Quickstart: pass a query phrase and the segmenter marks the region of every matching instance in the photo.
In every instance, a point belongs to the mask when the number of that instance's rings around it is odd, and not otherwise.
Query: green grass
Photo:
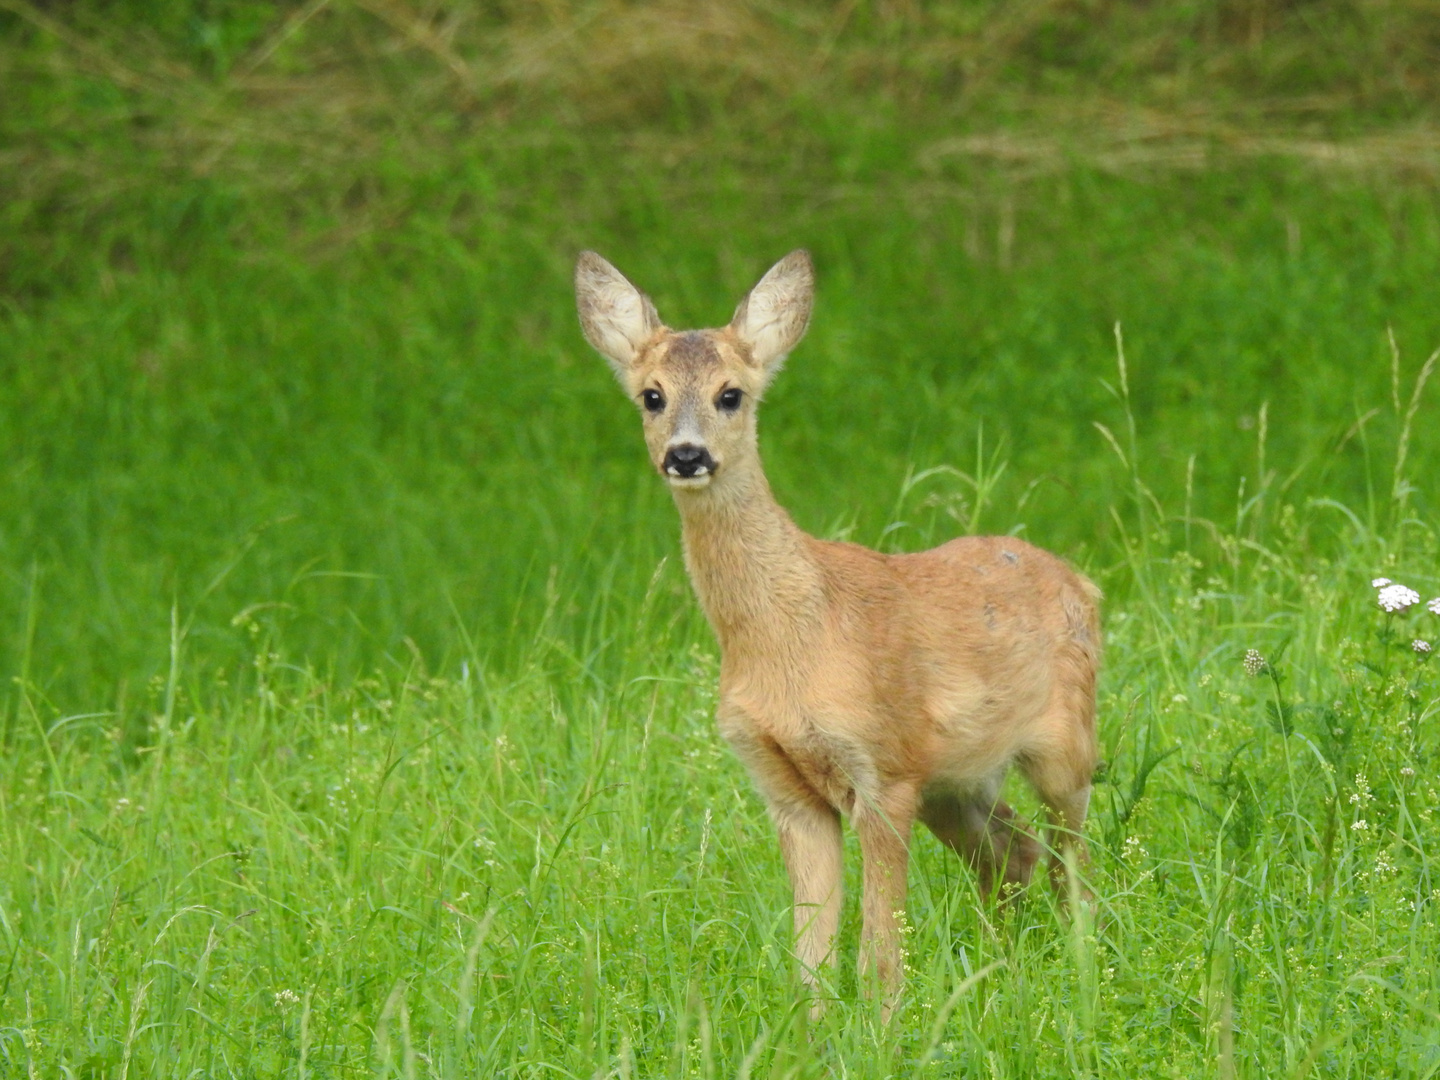
[[[771,395],[763,420],[766,461],[783,502],[813,531],[911,547],[942,537],[944,513],[923,506],[938,480],[913,493],[917,530],[887,534],[907,473],[946,464],[974,472],[977,442],[1010,465],[993,493],[1007,512],[962,513],[990,531],[1017,528],[1097,569],[1114,560],[1111,507],[1126,497],[1095,423],[1120,427],[1114,384],[1115,323],[1126,337],[1141,458],[1159,496],[1180,507],[1194,456],[1193,512],[1212,519],[1233,514],[1238,486],[1282,488],[1286,501],[1339,494],[1372,519],[1389,486],[1367,487],[1395,452],[1389,329],[1394,329],[1407,382],[1440,333],[1426,281],[1440,257],[1440,231],[1429,191],[1312,185],[1306,176],[1224,175],[1162,188],[1080,172],[1039,187],[1020,209],[1010,269],[965,248],[976,213],[924,207],[902,217],[848,205],[757,228],[738,192],[721,193],[706,216],[657,207],[653,246],[628,242],[604,221],[546,223],[547,202],[517,219],[491,218],[460,239],[423,218],[334,262],[304,263],[287,246],[241,251],[201,232],[183,262],[97,272],[86,285],[10,317],[5,342],[4,502],[18,510],[0,535],[9,621],[0,637],[0,657],[64,710],[94,708],[97,686],[136,688],[165,669],[171,607],[199,623],[190,656],[214,667],[243,662],[245,641],[229,618],[252,604],[287,647],[347,675],[408,654],[407,635],[434,664],[452,664],[473,640],[482,658],[508,663],[523,643],[553,566],[565,595],[608,581],[632,595],[676,538],[666,494],[649,478],[632,414],[575,329],[568,261],[583,241],[602,249],[652,291],[676,323],[717,324],[767,261],[792,243],[812,246],[822,273],[815,329]],[[1437,464],[1422,418],[1409,457],[1415,477]],[[1415,505],[1434,512],[1424,484]],[[1290,248],[1286,215],[1302,239]]]
[[[1378,566],[1435,592],[1435,531],[1415,525],[1378,535],[1337,507],[1316,505],[1248,535],[1221,530],[1204,566],[1180,545],[1149,556],[1130,547],[1131,598],[1110,608],[1102,728],[1106,765],[1090,825],[1102,929],[1071,928],[1040,886],[1008,920],[977,906],[972,880],[929,838],[919,838],[912,878],[909,997],[888,1036],[843,971],[825,1021],[806,1039],[788,960],[785,880],[762,809],[710,721],[717,660],[673,559],[656,569],[648,587],[556,597],[585,634],[537,626],[525,659],[504,675],[469,661],[432,676],[417,658],[345,685],[277,652],[264,625],[241,621],[251,661],[227,679],[189,665],[181,638],[172,677],[153,684],[145,732],[127,732],[113,714],[56,718],[21,688],[3,789],[5,1002],[0,1051],[17,1074],[138,1075],[720,1075],[850,1074],[1431,1076],[1440,1065],[1434,851],[1436,668],[1409,650],[1411,633],[1436,633],[1440,617],[1381,615],[1365,578]],[[1245,646],[1271,657],[1273,677],[1246,678],[1238,661]],[[1339,534],[1348,549],[1340,559],[1315,556],[1310,537]],[[853,901],[846,927],[851,962],[857,928]]]
[[[1440,646],[1440,615],[1380,613],[1369,580],[1380,574],[1440,596],[1435,383],[1421,372],[1440,339],[1431,38],[1419,6],[1233,4],[856,8],[844,26],[807,4],[729,5],[685,38],[631,6],[437,8],[427,23],[393,3],[325,9],[257,62],[292,9],[176,3],[165,7],[0,5],[0,132],[0,577],[0,1076],[1433,1077],[1440,1074],[1436,829],[1437,662],[1411,650],[1416,636]],[[849,851],[843,959],[825,1018],[808,1032],[788,948],[788,889],[765,811],[711,720],[718,655],[682,572],[674,507],[647,465],[634,413],[577,332],[569,281],[575,251],[594,246],[637,280],[673,324],[716,325],[769,262],[799,244],[814,251],[821,281],[814,325],[762,407],[762,449],[777,494],[805,528],[898,551],[969,530],[1022,533],[1074,560],[1107,590],[1099,781],[1090,825],[1099,926],[1075,925],[1038,886],[1008,918],[978,904],[972,878],[926,834],[915,838],[906,1003],[888,1032],[854,985],[859,852]],[[1360,168],[1305,164],[1316,140],[1359,154]],[[713,43],[739,41],[746,57],[717,66]],[[1202,168],[1185,162],[1192,137],[1212,148]],[[1247,648],[1270,664],[1247,677]]]

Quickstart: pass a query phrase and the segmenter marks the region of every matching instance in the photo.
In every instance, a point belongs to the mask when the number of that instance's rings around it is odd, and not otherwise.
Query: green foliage
[[[1424,3],[718,4],[432,4],[0,3],[0,756],[0,1075],[147,1076],[1434,1076],[1440,1073],[1435,850],[1437,678],[1440,614],[1380,611],[1370,580],[1380,574],[1440,595],[1433,359],[1439,340],[1434,21]],[[795,987],[784,874],[764,810],[711,720],[718,657],[680,566],[673,507],[646,465],[634,416],[576,330],[568,277],[576,249],[596,246],[649,291],[672,324],[717,324],[770,260],[804,243],[821,272],[816,321],[765,403],[761,444],[779,497],[812,532],[908,551],[971,529],[1024,534],[1080,563],[1107,591],[1101,771],[1089,820],[1098,920],[1064,911],[1038,883],[1009,914],[979,905],[971,876],[926,836],[915,840],[907,1001],[889,1033],[854,985],[858,860],[850,851],[844,962],[814,1031]]]

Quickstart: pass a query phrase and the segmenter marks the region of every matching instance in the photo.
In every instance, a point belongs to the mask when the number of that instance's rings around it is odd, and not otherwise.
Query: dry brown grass
[[[857,182],[833,175],[833,159],[855,129],[883,130],[895,154],[887,178],[923,194],[964,168],[1024,176],[1080,165],[1116,172],[1217,168],[1235,162],[1275,156],[1318,169],[1368,170],[1433,180],[1440,166],[1440,10],[1432,0],[1215,0],[1182,19],[1167,6],[1100,0],[997,0],[981,6],[758,0],[482,4],[443,0],[309,0],[286,8],[221,75],[207,70],[192,48],[139,29],[121,33],[85,8],[0,0],[11,27],[0,40],[0,85],[25,91],[0,95],[0,190],[11,232],[53,228],[58,220],[107,214],[130,198],[178,184],[213,183],[240,197],[278,197],[336,222],[397,211],[396,174],[442,174],[456,162],[554,150],[578,168],[601,159],[614,170],[669,169],[666,191],[684,199],[712,162],[774,184],[776,171],[840,197]]]
[[[954,160],[993,162],[1016,174],[1047,175],[1078,165],[1117,174],[1162,170],[1198,170],[1221,167],[1239,161],[1269,158],[1283,159],[1322,169],[1409,175],[1431,179],[1440,177],[1440,128],[1425,124],[1327,139],[1292,133],[1281,126],[1241,125],[1224,118],[1189,118],[1100,108],[1078,110],[1072,136],[1033,131],[1004,131],[946,137],[928,144],[918,153],[918,162],[929,172],[940,172]]]

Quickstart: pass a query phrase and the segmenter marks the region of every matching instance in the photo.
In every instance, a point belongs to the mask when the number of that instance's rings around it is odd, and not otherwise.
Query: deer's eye
[[[657,413],[664,409],[665,402],[664,398],[659,391],[652,389],[647,389],[642,392],[641,396],[643,404],[647,411],[653,413]]]
[[[719,408],[726,411],[735,411],[740,405],[743,395],[741,390],[737,388],[730,388],[721,393],[717,402]]]

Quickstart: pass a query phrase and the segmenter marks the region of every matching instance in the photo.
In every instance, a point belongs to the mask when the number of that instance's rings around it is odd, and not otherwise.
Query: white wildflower
[[[1392,584],[1392,580],[1384,577],[1377,577],[1370,582],[1373,588],[1380,589]]]
[[[1409,766],[1405,766],[1400,769],[1400,775],[1409,778],[1415,776],[1415,770]]]
[[[1423,655],[1428,654],[1432,651],[1432,647],[1429,642],[1422,639],[1415,639],[1412,643],[1412,649],[1415,653]]]
[[[1363,819],[1357,819],[1350,827],[1352,831],[1363,832],[1368,830],[1369,826],[1367,821]]]
[[[1264,657],[1257,649],[1247,649],[1243,661],[1243,666],[1246,674],[1254,677],[1259,675],[1268,667],[1268,663]]]
[[[1355,781],[1356,791],[1350,798],[1351,804],[1358,805],[1362,807],[1375,800],[1366,775],[1363,771],[1355,773]]]
[[[1427,605],[1428,610],[1433,614],[1440,615],[1440,596],[1429,601]]]
[[[1416,591],[1406,586],[1397,584],[1390,584],[1380,589],[1377,598],[1380,607],[1387,612],[1402,612],[1420,601],[1420,597]]]
[[[299,1002],[299,997],[294,991],[287,988],[273,993],[273,1001],[274,1007],[283,1011]]]
[[[1137,865],[1143,862],[1148,858],[1149,854],[1140,837],[1131,835],[1124,841],[1122,856],[1123,861],[1131,865]]]

